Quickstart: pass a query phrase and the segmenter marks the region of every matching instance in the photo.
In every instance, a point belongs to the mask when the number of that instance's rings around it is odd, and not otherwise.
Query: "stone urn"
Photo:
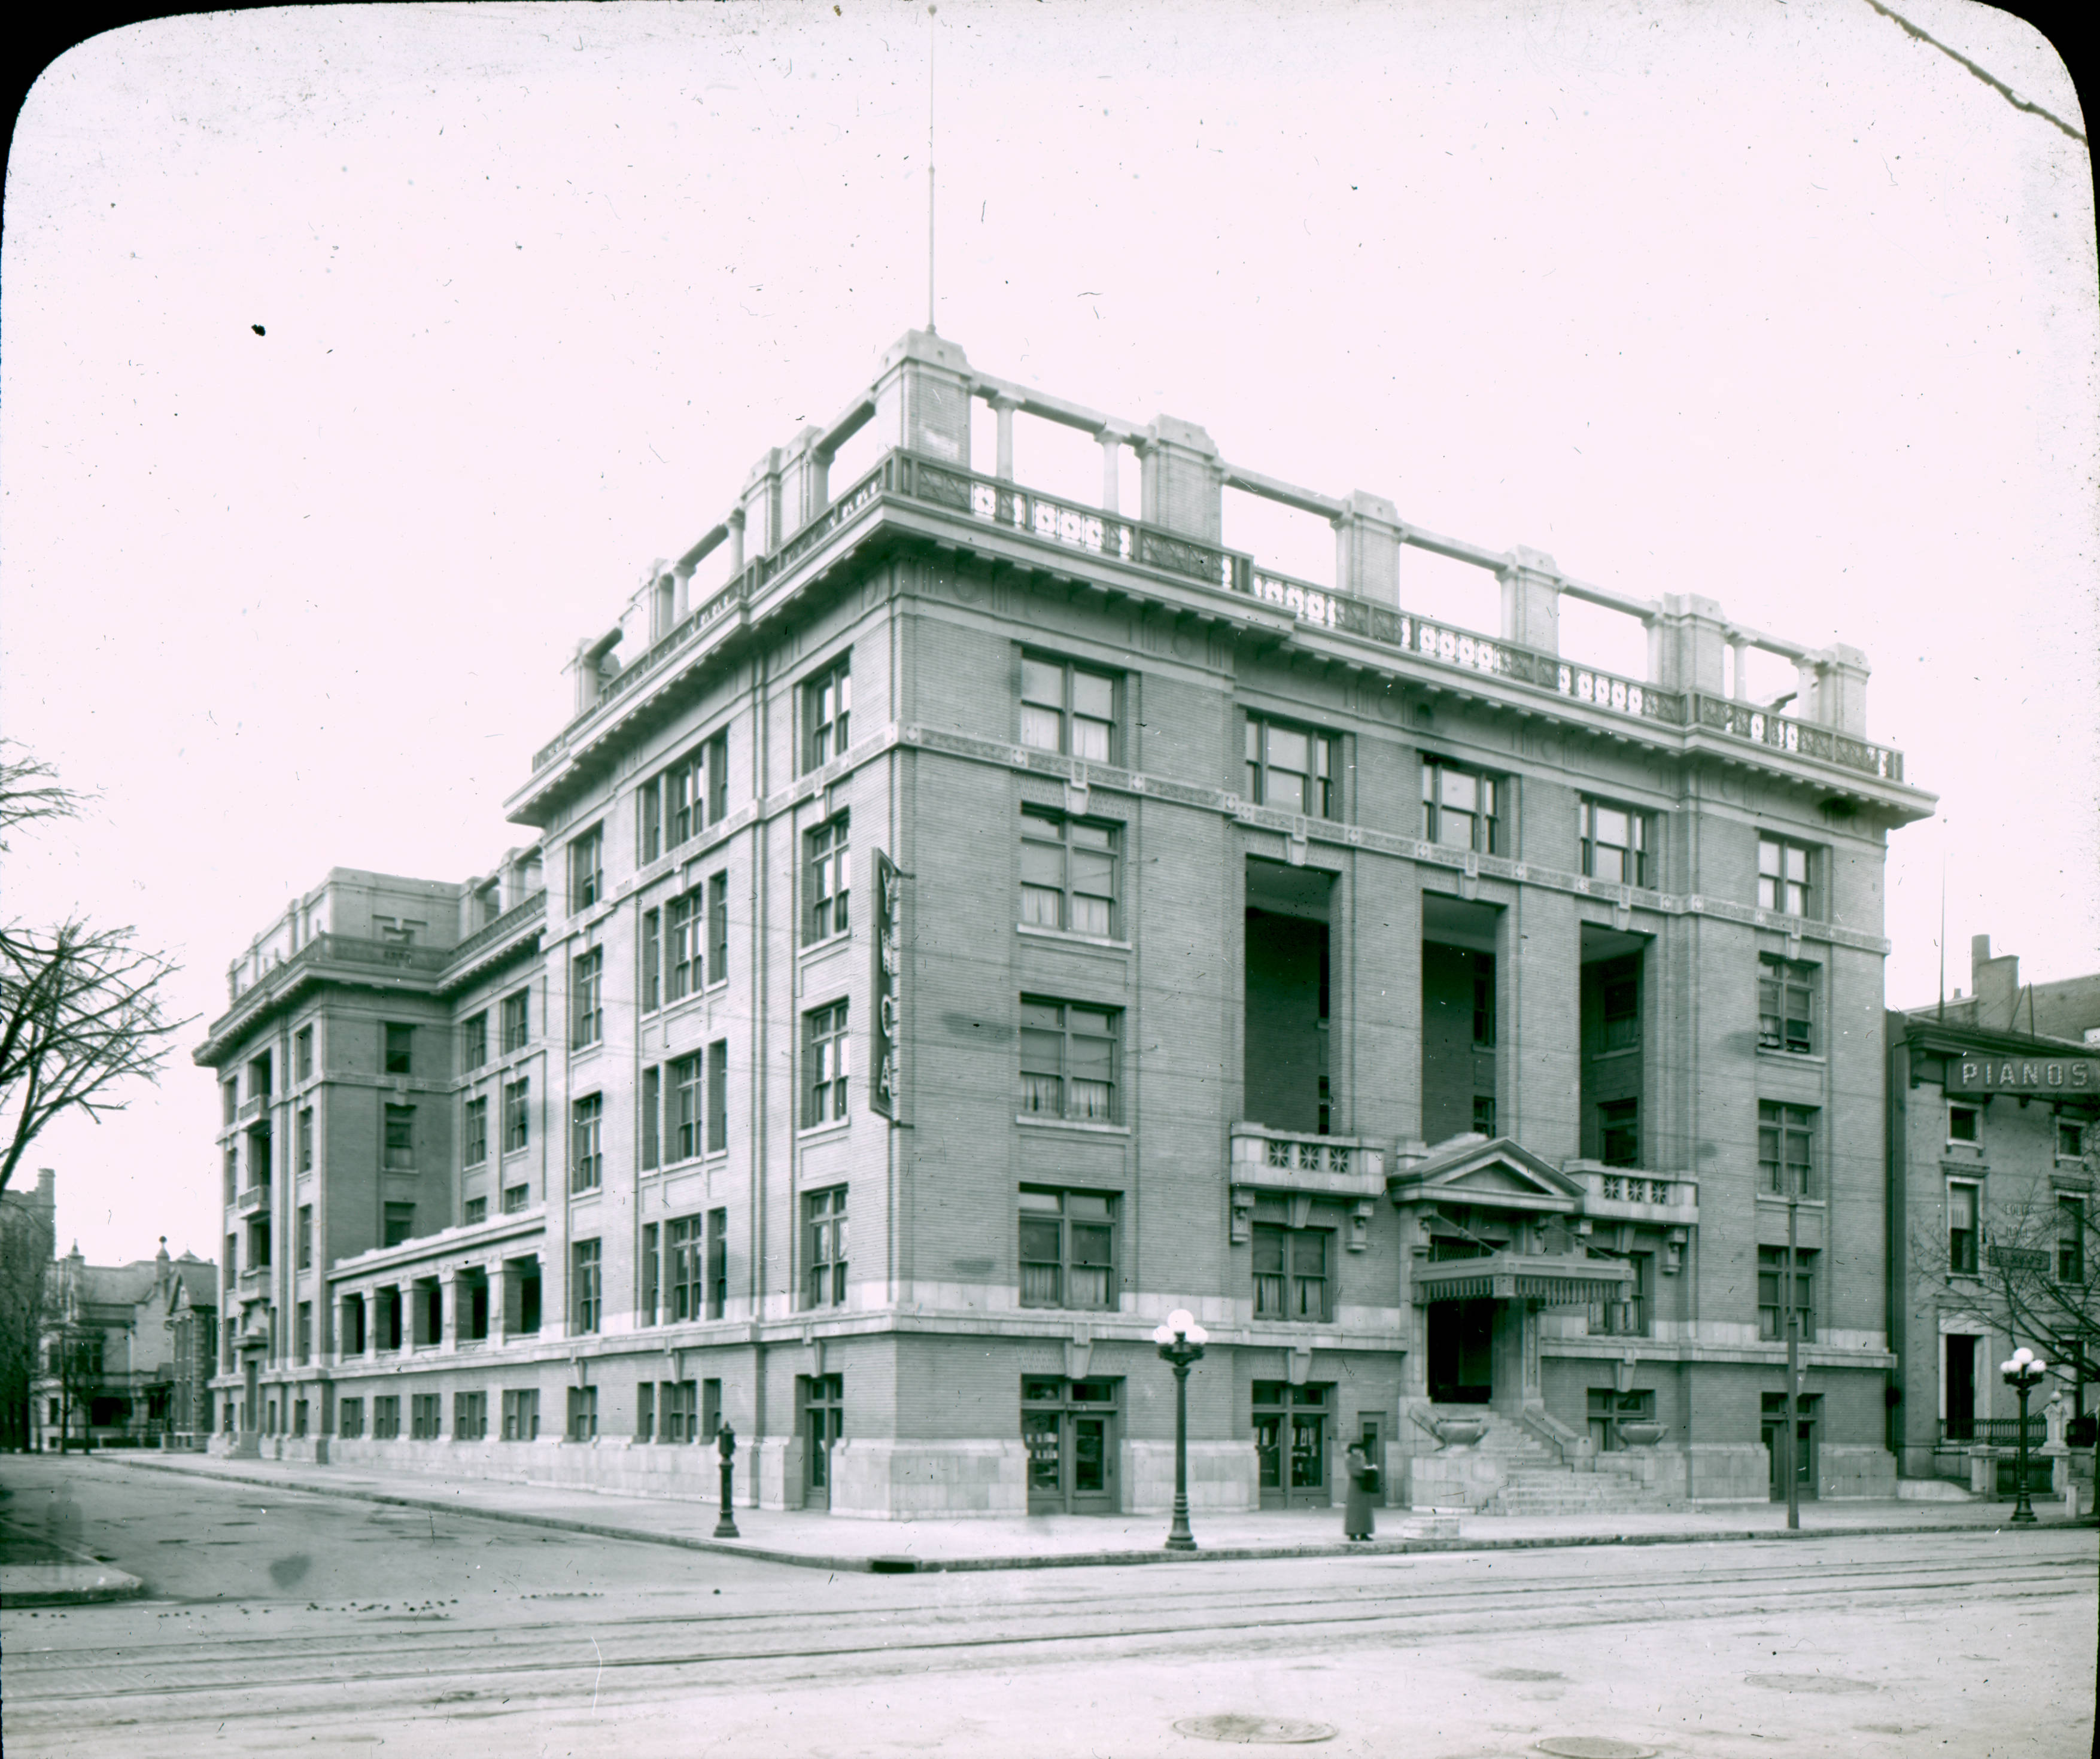
[[[1620,1422],[1617,1431],[1620,1439],[1629,1447],[1643,1448],[1653,1447],[1665,1434],[1665,1426],[1654,1421],[1636,1420]]]
[[[1486,1433],[1487,1423],[1479,1417],[1445,1417],[1434,1419],[1431,1426],[1442,1444],[1447,1447],[1466,1448],[1477,1444]]]

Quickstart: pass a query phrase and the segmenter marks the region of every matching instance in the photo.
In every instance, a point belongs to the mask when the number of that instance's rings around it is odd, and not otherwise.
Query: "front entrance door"
[[[1430,1399],[1436,1403],[1488,1404],[1492,1396],[1492,1350],[1496,1303],[1490,1298],[1432,1303],[1427,1308],[1427,1366]]]
[[[1260,1506],[1266,1507],[1326,1506],[1330,1501],[1328,1430],[1332,1388],[1327,1385],[1290,1386],[1285,1382],[1256,1381],[1252,1386],[1252,1422],[1257,1451]]]
[[[1974,1439],[1975,1410],[1975,1364],[1978,1340],[1974,1336],[1950,1334],[1944,1337],[1945,1368],[1944,1382],[1946,1417],[1944,1439],[1949,1441],[1969,1441]]]
[[[260,1409],[258,1386],[259,1373],[258,1357],[250,1354],[244,1367],[244,1397],[240,1415],[240,1426],[244,1432],[255,1432],[259,1427]]]
[[[1028,1510],[1030,1513],[1108,1514],[1117,1510],[1115,1406],[1118,1382],[1113,1380],[1068,1381],[1060,1377],[1022,1377],[1022,1435],[1028,1455]]]
[[[804,1507],[828,1510],[831,1505],[832,1446],[842,1437],[843,1408],[843,1376],[837,1374],[805,1377],[804,1423],[803,1433],[805,1461]]]
[[[1793,1461],[1799,1501],[1811,1501],[1816,1498],[1815,1442],[1816,1416],[1820,1395],[1805,1395],[1796,1399],[1797,1431]],[[1785,1428],[1785,1394],[1762,1395],[1762,1439],[1767,1453],[1769,1495],[1772,1501],[1785,1501],[1787,1494],[1783,1468]]]

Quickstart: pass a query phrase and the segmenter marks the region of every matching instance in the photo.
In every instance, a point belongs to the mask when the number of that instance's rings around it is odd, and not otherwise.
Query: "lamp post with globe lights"
[[[1203,1356],[1208,1334],[1186,1309],[1176,1308],[1153,1334],[1161,1358],[1171,1364],[1176,1378],[1175,1493],[1171,1525],[1164,1548],[1180,1551],[1198,1549],[1189,1528],[1187,1494],[1186,1449],[1186,1382],[1189,1366]]]
[[[2016,1508],[2010,1520],[2014,1523],[2031,1524],[2037,1521],[2030,1501],[2028,1478],[2027,1409],[2030,1394],[2047,1374],[2049,1365],[2023,1346],[2001,1365],[2001,1378],[2017,1393],[2019,1406],[2017,1464],[2018,1480]]]

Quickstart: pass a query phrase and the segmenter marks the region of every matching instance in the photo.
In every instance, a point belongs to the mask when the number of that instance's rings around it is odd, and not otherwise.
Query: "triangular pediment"
[[[1503,1204],[1512,1207],[1568,1211],[1577,1207],[1584,1188],[1511,1138],[1466,1136],[1436,1146],[1424,1161],[1396,1170],[1388,1178],[1388,1190],[1396,1201]]]

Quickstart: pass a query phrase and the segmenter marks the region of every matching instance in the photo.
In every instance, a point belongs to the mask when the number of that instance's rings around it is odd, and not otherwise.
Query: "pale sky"
[[[1942,814],[1891,837],[1890,1001],[1935,995],[1944,866],[1949,986],[1967,987],[1969,936],[1987,932],[2038,981],[2100,969],[2100,608],[2095,606],[2095,236],[2086,148],[1857,0],[1474,5],[944,0],[938,18],[938,326],[982,368],[1141,422],[1164,411],[1205,425],[1232,461],[1335,495],[1370,489],[1435,531],[1550,552],[1571,575],[1643,596],[1702,593],[1753,627],[1868,652],[1869,735],[1899,747]],[[332,865],[459,880],[530,838],[500,807],[566,716],[565,658],[617,617],[654,558],[677,555],[724,514],[757,456],[841,409],[925,309],[927,12],[902,0],[822,5],[390,7],[184,16],[96,37],[48,69],[17,123],[0,260],[0,729],[99,799],[71,832],[18,839],[5,876],[7,915],[128,922],[185,962],[177,1011],[217,1016],[229,959]],[[60,1238],[103,1263],[215,1245],[219,1232],[214,1082],[188,1060],[202,1023],[121,1118],[53,1126],[25,1166],[60,1170]],[[2056,54],[2024,23],[1961,0],[1904,0],[1897,10],[2074,128],[2085,125]],[[1232,507],[1227,540],[1295,574],[1330,578],[1332,537],[1315,520]],[[1403,602],[1492,631],[1491,582],[1408,553]],[[1016,474],[1039,487],[1091,492],[1098,465],[1024,433]],[[1638,674],[1639,650],[1602,614],[1573,612],[1563,645]]]

